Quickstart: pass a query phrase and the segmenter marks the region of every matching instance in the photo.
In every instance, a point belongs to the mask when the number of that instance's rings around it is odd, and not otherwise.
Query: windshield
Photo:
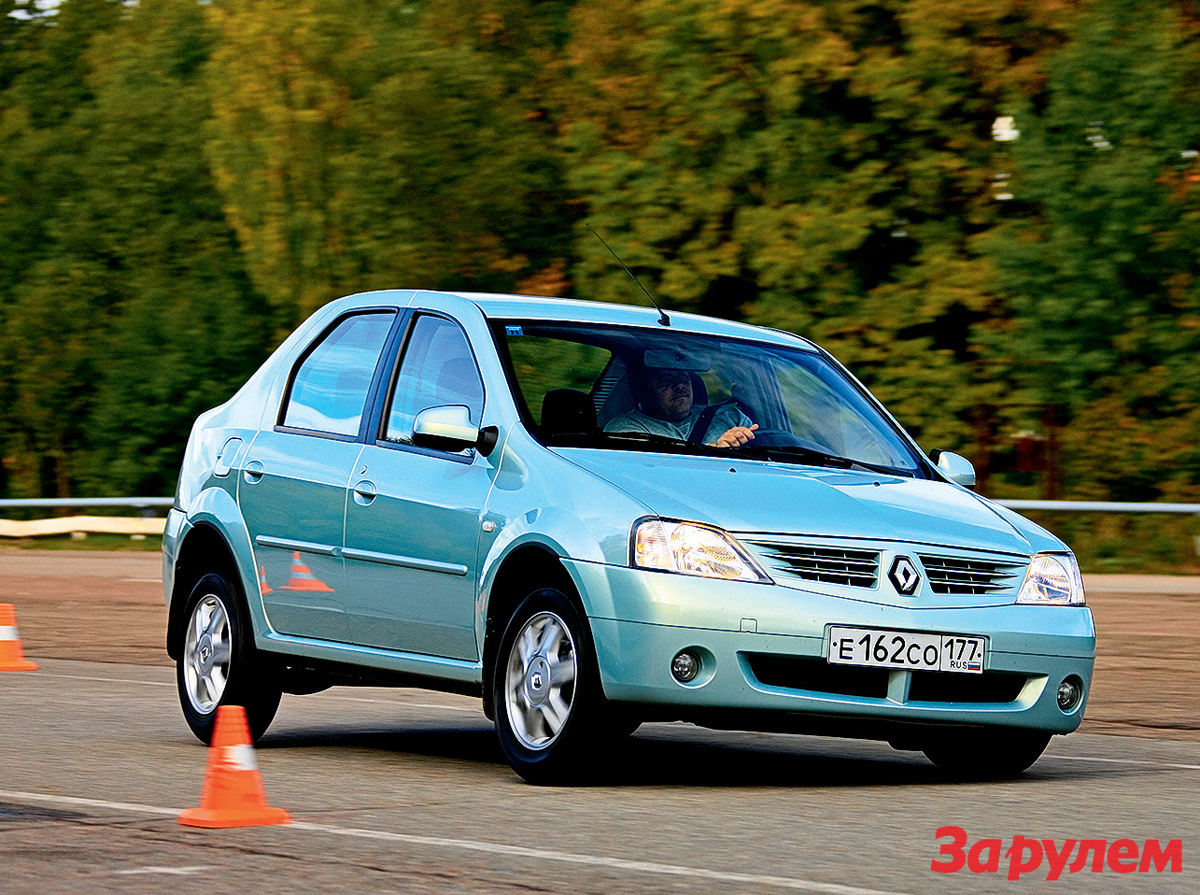
[[[599,447],[603,449],[735,454],[746,458],[845,468],[862,468],[907,475],[922,474],[916,452],[872,402],[837,366],[813,349],[671,331],[591,324],[512,321],[495,324],[496,339],[506,350],[517,398],[535,434],[547,445]]]

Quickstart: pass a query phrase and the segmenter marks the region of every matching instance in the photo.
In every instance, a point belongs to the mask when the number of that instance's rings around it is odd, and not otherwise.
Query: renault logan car
[[[254,738],[267,730],[283,693],[312,693],[334,684],[365,683],[430,687],[480,696],[513,769],[534,783],[576,779],[596,768],[595,750],[647,720],[682,720],[716,728],[788,731],[881,739],[925,755],[953,773],[1016,774],[1035,762],[1052,736],[1080,725],[1092,677],[1095,633],[1075,557],[1054,535],[968,490],[975,472],[954,453],[923,452],[878,402],[827,351],[796,335],[680,313],[521,296],[382,291],[334,300],[295,331],[229,402],[200,416],[191,434],[164,540],[164,588],[169,609],[168,642],[185,720],[207,742],[219,704],[244,705]]]

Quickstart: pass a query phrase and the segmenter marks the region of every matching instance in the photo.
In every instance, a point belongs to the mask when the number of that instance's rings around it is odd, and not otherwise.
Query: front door
[[[475,631],[475,607],[481,510],[492,483],[486,466],[471,448],[457,453],[418,447],[413,444],[414,417],[429,406],[466,405],[474,425],[479,427],[485,398],[482,380],[465,334],[455,322],[435,314],[422,314],[413,321],[379,439],[364,448],[348,490],[344,547],[347,609],[351,641],[366,646],[472,661],[478,658]]]

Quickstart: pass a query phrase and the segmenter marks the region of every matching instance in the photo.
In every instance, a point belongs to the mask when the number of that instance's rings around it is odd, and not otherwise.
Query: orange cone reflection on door
[[[290,591],[331,592],[335,590],[316,577],[307,566],[302,563],[300,554],[297,550],[293,556],[291,575],[288,584],[280,587],[279,590]]]

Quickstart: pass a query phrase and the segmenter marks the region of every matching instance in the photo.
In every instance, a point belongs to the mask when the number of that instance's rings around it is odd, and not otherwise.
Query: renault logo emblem
[[[912,561],[907,556],[899,556],[893,561],[888,577],[898,592],[904,595],[912,595],[916,590],[920,582],[920,575]]]

